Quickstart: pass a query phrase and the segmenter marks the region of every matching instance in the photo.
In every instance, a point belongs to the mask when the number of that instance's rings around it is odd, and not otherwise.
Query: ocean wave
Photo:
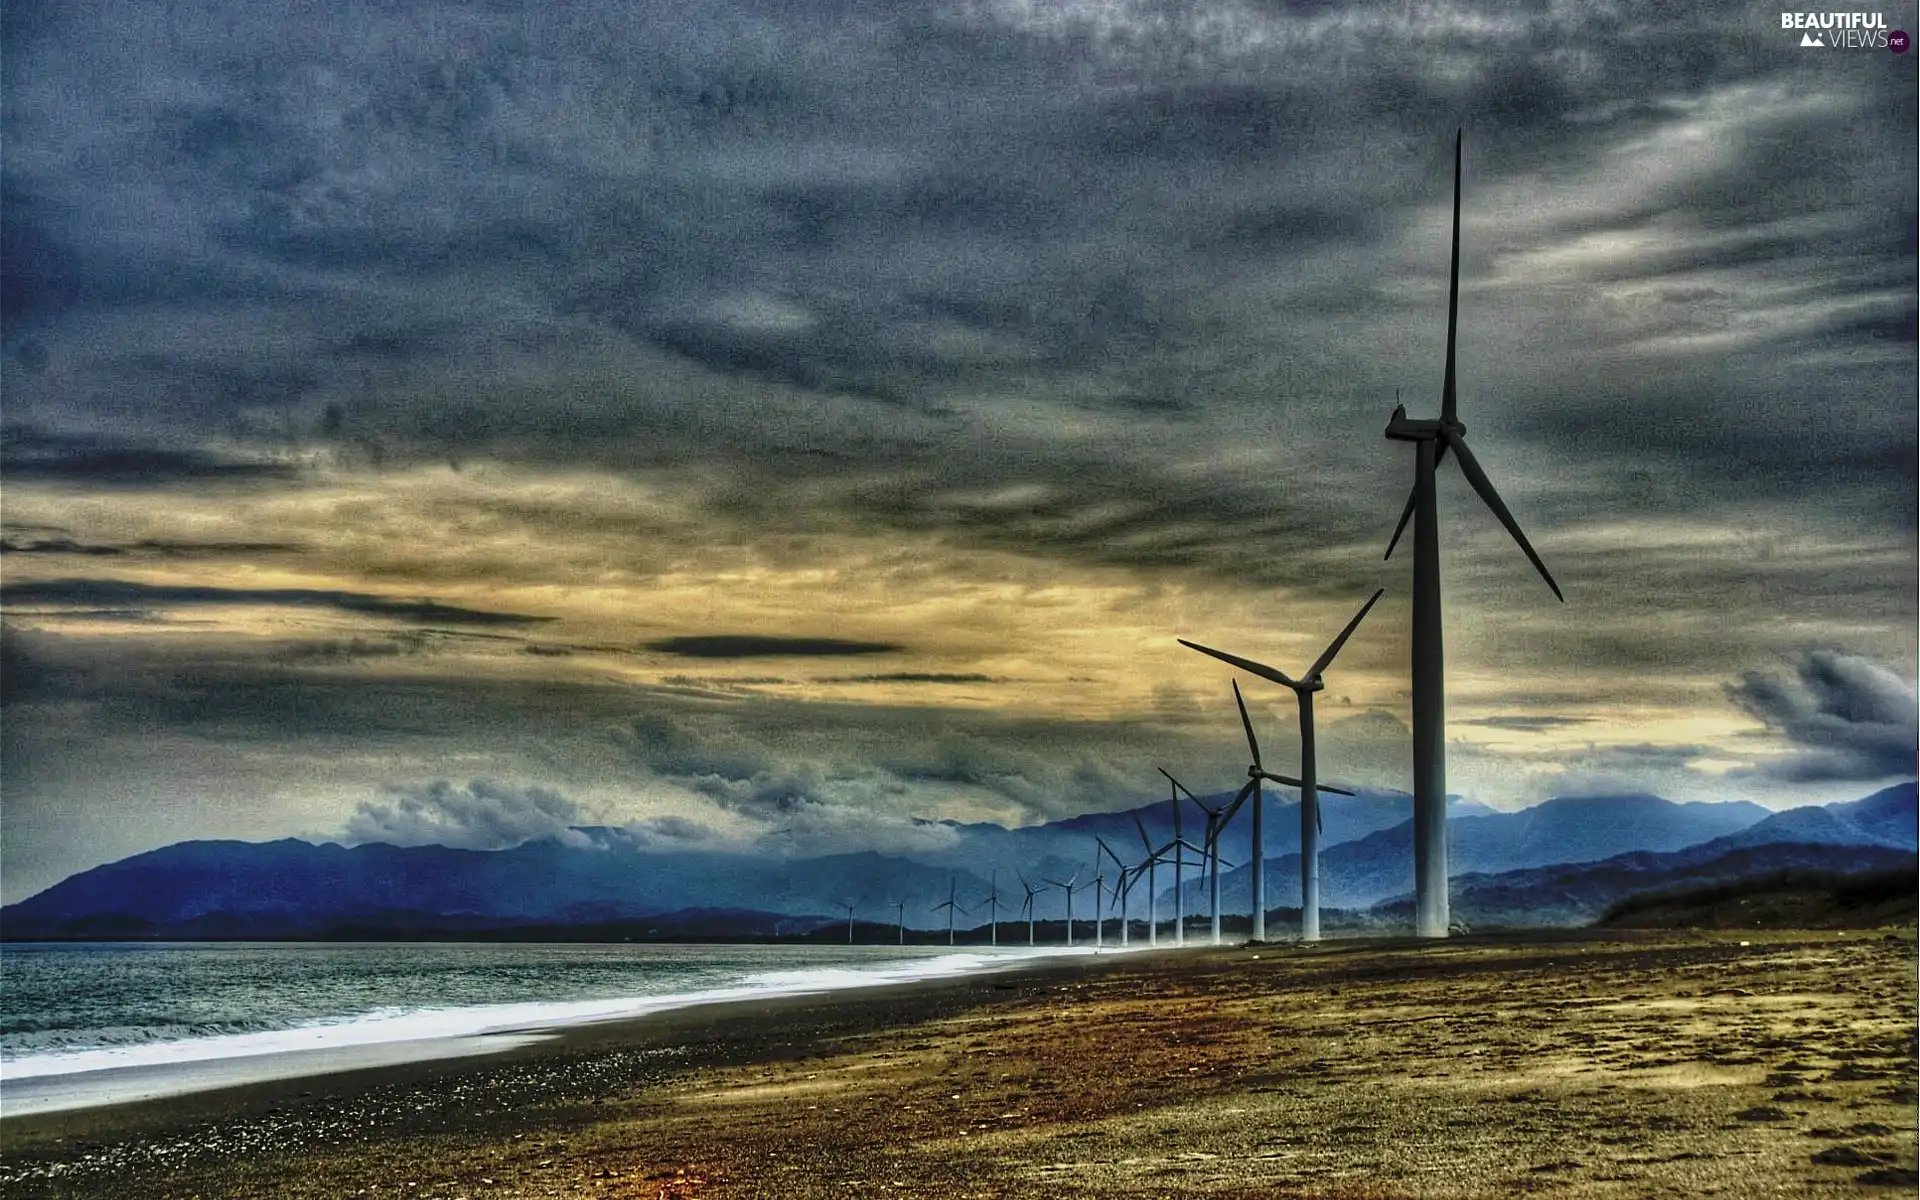
[[[865,965],[845,964],[752,972],[724,986],[596,999],[526,1000],[504,1003],[380,1009],[279,1024],[270,1021],[53,1030],[15,1035],[0,1056],[0,1078],[8,1081],[125,1068],[149,1067],[390,1044],[554,1031],[565,1026],[634,1017],[677,1008],[728,1001],[816,993],[967,974],[1039,956],[1086,951],[1023,949],[974,953],[951,953]]]

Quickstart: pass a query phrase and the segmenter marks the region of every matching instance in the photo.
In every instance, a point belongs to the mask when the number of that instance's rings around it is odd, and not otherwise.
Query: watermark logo
[[[1896,53],[1904,53],[1910,44],[1904,31],[1890,31],[1883,12],[1833,11],[1829,12],[1782,12],[1781,29],[1800,32],[1799,45],[1804,48],[1833,49],[1890,49]]]

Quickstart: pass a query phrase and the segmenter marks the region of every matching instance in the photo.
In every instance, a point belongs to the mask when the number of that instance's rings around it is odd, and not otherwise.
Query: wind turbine
[[[990,944],[997,947],[997,867],[991,872],[990,885],[990,894],[986,902],[990,909]]]
[[[956,912],[967,912],[962,906],[958,906],[955,898],[956,880],[950,875],[950,892],[948,901],[932,906],[931,911],[936,912],[944,909],[948,910],[949,929],[949,947],[954,946],[954,917]]]
[[[1184,912],[1184,849],[1187,845],[1181,834],[1181,827],[1178,788],[1171,775],[1162,768],[1157,768],[1169,779],[1173,829],[1173,841],[1168,845],[1175,850],[1174,864],[1175,874],[1175,946],[1185,946]]]
[[[1099,851],[1113,862],[1119,875],[1112,895],[1119,903],[1121,924],[1120,943],[1123,949],[1130,944],[1130,923],[1127,902],[1131,884],[1127,874],[1127,866],[1103,839],[1095,835]]]
[[[1046,878],[1044,882],[1062,890],[1066,897],[1066,946],[1073,946],[1073,908],[1072,899],[1075,891],[1079,890],[1076,886],[1079,872],[1077,870],[1065,883]]]
[[[1133,817],[1147,858],[1142,865],[1148,874],[1148,920],[1149,946],[1157,946],[1157,897],[1156,868],[1158,864],[1158,857],[1149,839],[1137,810],[1133,814]]]
[[[898,944],[904,946],[904,910],[908,900],[904,898],[889,903],[897,909]]]
[[[854,929],[853,915],[856,906],[854,902],[839,901],[834,904],[847,910],[847,936],[849,945],[853,945]]]
[[[1379,588],[1300,679],[1294,679],[1269,666],[1181,639],[1181,644],[1291,689],[1298,700],[1301,744],[1301,826],[1302,940],[1315,941],[1320,939],[1318,854],[1323,825],[1318,798],[1312,695],[1325,687],[1322,675],[1384,591]]]
[[[1184,883],[1184,851],[1190,850],[1197,856],[1195,864],[1204,872],[1209,852],[1181,836],[1170,841],[1155,851],[1155,857],[1164,862],[1169,851],[1174,853],[1177,868],[1175,884],[1177,921],[1184,927],[1185,912],[1182,891]],[[1184,945],[1184,939],[1176,944]]]
[[[1386,438],[1416,443],[1415,485],[1387,551],[1388,559],[1410,519],[1414,524],[1412,674],[1415,876],[1415,933],[1421,937],[1446,937],[1450,926],[1446,830],[1444,654],[1435,472],[1448,451],[1453,453],[1470,485],[1509,533],[1555,595],[1564,603],[1563,594],[1467,446],[1464,426],[1457,418],[1456,359],[1460,238],[1462,136],[1457,133],[1447,340],[1440,419],[1412,420],[1398,404],[1385,430]]]
[[[1025,893],[1022,909],[1029,926],[1029,944],[1031,948],[1035,943],[1034,929],[1035,913],[1034,897],[1040,892],[1045,890],[1045,884],[1037,887],[1026,880],[1023,873],[1017,870],[1016,873],[1020,879]]]
[[[1230,808],[1227,804],[1216,808],[1208,806],[1175,778],[1163,771],[1173,785],[1182,792],[1207,815],[1207,828],[1204,841],[1203,865],[1210,860],[1211,865],[1210,874],[1211,945],[1221,945],[1220,868],[1222,864],[1218,842],[1219,836],[1224,830]]]
[[[1096,873],[1093,883],[1096,893],[1095,917],[1096,933],[1096,950],[1104,948],[1104,921],[1105,881],[1099,853],[1096,852],[1094,867]]]
[[[1158,768],[1178,792],[1183,793],[1199,807],[1207,817],[1207,827],[1201,864],[1204,871],[1209,858],[1213,860],[1211,899],[1211,944],[1220,945],[1220,903],[1218,881],[1218,854],[1215,842],[1218,833],[1224,825],[1222,818],[1225,807],[1218,809],[1210,808],[1168,772],[1163,768]],[[1176,889],[1182,889],[1184,881],[1177,878]]]
[[[1235,680],[1232,685],[1238,710],[1248,742],[1252,761],[1248,769],[1248,781],[1223,812],[1221,824],[1225,824],[1248,798],[1252,797],[1252,869],[1251,873],[1253,918],[1252,938],[1256,941],[1266,941],[1265,913],[1266,907],[1264,882],[1263,799],[1262,781],[1267,780],[1298,788],[1302,787],[1302,781],[1286,775],[1268,771],[1263,766],[1257,741],[1244,701]],[[1351,796],[1352,792],[1329,786],[1323,790]]]

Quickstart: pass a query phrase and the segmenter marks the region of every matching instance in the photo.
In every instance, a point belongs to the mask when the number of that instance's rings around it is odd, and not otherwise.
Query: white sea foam
[[[955,976],[1001,968],[1043,957],[1090,954],[1092,948],[1053,948],[951,954],[857,966],[761,972],[719,988],[607,999],[487,1004],[439,1008],[389,1009],[307,1023],[287,1029],[32,1054],[0,1063],[0,1116],[128,1101],[270,1079],[306,1076],[387,1063],[478,1054],[507,1049],[569,1026],[631,1018],[679,1008],[731,1001],[812,994]]]

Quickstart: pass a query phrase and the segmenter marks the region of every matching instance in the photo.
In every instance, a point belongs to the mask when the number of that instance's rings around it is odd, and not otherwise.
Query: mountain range
[[[892,923],[894,902],[906,898],[909,927],[945,927],[931,908],[952,881],[973,922],[986,919],[982,902],[997,874],[1002,921],[1014,921],[1021,896],[1014,871],[1033,879],[1094,876],[1096,834],[1129,861],[1141,853],[1135,815],[1157,843],[1172,834],[1171,806],[1165,801],[1136,810],[1084,815],[1030,828],[944,823],[953,836],[944,847],[909,858],[870,852],[789,858],[760,854],[654,851],[618,827],[592,827],[495,851],[306,842],[188,841],[93,868],[0,911],[0,937],[278,937],[363,925],[427,931],[649,922],[697,910],[708,925],[764,932],[804,932],[852,900],[863,920]],[[1907,782],[1853,802],[1772,812],[1745,802],[1676,804],[1653,796],[1560,797],[1511,814],[1460,804],[1448,824],[1456,911],[1536,916],[1543,923],[1600,911],[1628,884],[1652,886],[1744,868],[1884,866],[1917,847],[1915,785]],[[1389,918],[1411,883],[1411,828],[1405,794],[1373,792],[1325,799],[1327,846],[1322,852],[1323,904]],[[1282,789],[1268,813],[1268,888],[1269,907],[1298,903],[1298,818],[1291,796]],[[1244,864],[1222,876],[1223,909],[1246,912],[1249,874]],[[1229,861],[1245,858],[1247,833],[1240,817],[1222,844]],[[1039,917],[1058,918],[1065,907],[1057,890],[1039,900]],[[1161,868],[1160,916],[1172,914],[1171,868]],[[1189,914],[1205,907],[1197,871],[1185,886]],[[1204,823],[1188,803],[1182,829],[1197,840]],[[1090,914],[1093,897],[1076,897],[1077,915]]]

